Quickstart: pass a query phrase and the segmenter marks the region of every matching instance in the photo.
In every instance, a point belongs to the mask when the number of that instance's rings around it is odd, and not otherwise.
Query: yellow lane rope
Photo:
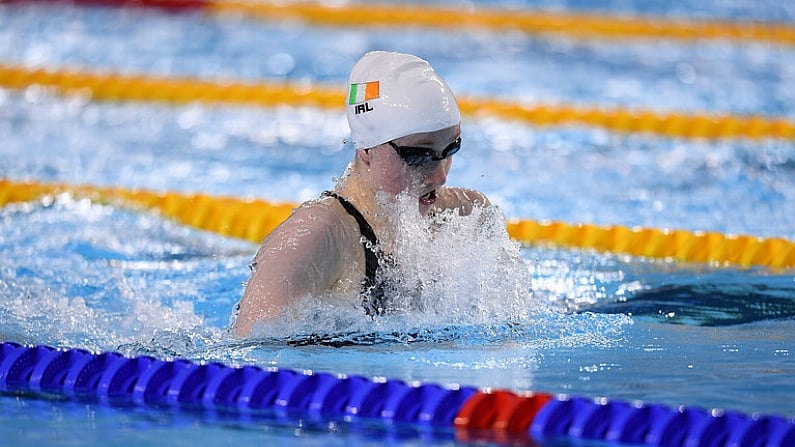
[[[77,197],[84,197],[98,202],[144,210],[155,210],[163,216],[192,227],[224,235],[258,243],[279,224],[289,216],[295,206],[291,204],[276,204],[259,200],[244,200],[236,198],[211,196],[204,194],[183,194],[172,192],[160,193],[152,191],[90,186],[79,186],[53,183],[17,182],[0,178],[0,207],[14,203],[34,201],[39,198],[67,193]]]
[[[675,230],[618,226],[601,226],[590,224],[571,224],[560,222],[538,222],[530,220],[509,220],[508,231],[512,238],[527,243],[548,244],[644,257],[668,259],[685,262],[712,263],[721,265],[752,266],[765,266],[775,268],[795,268],[795,242],[782,238],[762,238],[746,235],[726,235],[716,232],[693,232],[686,230]]]
[[[664,230],[649,228],[631,228],[623,226],[599,226],[587,224],[574,225],[560,222],[540,222],[529,220],[510,220],[507,229],[511,237],[526,244],[554,245],[645,257],[670,259],[679,261],[744,266],[765,266],[773,268],[795,268],[795,243],[782,238],[760,238],[752,236],[729,235],[713,232],[700,233],[683,230]],[[227,197],[215,197],[204,194],[157,193],[152,191],[59,184],[24,182],[0,179],[0,207],[17,202],[29,202],[41,197],[69,193],[77,197],[87,197],[97,201],[158,211],[164,216],[193,227],[258,243],[274,228],[290,214],[295,204],[273,204],[263,200],[244,200]]]
[[[623,17],[597,14],[531,11],[519,9],[503,9],[479,8],[457,9],[428,5],[391,5],[368,3],[336,4],[324,4],[311,2],[233,1],[208,1],[204,9],[213,13],[228,13],[263,20],[295,20],[320,25],[345,27],[362,26],[400,28],[424,27],[436,29],[479,29],[493,31],[513,30],[533,34],[560,34],[584,39],[595,38],[618,39],[676,39],[680,40],[717,39],[770,42],[780,44],[795,45],[795,28],[786,24],[758,22],[736,22],[724,20],[690,21],[657,18]]]
[[[178,104],[197,102],[211,104],[233,104],[265,107],[288,106],[303,106],[342,110],[344,99],[344,89],[318,85],[267,82],[255,83],[210,81],[197,79],[115,74],[106,74],[69,70],[58,71],[0,65],[0,87],[11,89],[23,89],[33,86],[40,86],[64,95],[82,95],[96,100],[117,101],[153,101]],[[558,105],[529,105],[492,99],[461,98],[458,103],[464,113],[476,116],[492,116],[538,126],[579,125],[598,127],[621,133],[647,133],[678,138],[718,139],[733,138],[775,138],[795,140],[795,123],[782,118],[699,114],[665,113],[646,110],[606,109],[593,107]]]

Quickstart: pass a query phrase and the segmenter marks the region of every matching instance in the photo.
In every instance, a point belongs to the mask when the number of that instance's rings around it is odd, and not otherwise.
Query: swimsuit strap
[[[364,249],[365,259],[365,280],[363,286],[363,290],[368,291],[376,285],[376,276],[379,265],[379,258],[375,251],[378,241],[371,226],[355,206],[345,199],[332,191],[324,191],[322,195],[325,196],[336,198],[343,207],[357,222],[359,226],[360,232],[366,241],[362,239],[362,245]]]

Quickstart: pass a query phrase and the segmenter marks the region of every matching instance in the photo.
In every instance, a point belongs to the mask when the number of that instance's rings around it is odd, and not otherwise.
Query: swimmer
[[[379,274],[384,264],[391,262],[388,248],[397,231],[382,198],[395,201],[401,194],[416,200],[420,215],[425,217],[447,210],[453,210],[460,215],[469,215],[475,207],[489,207],[488,199],[478,191],[444,186],[454,157],[461,147],[460,113],[453,92],[427,61],[408,54],[378,51],[365,54],[353,67],[349,77],[346,105],[352,145],[355,150],[351,161],[333,190],[301,205],[279,226],[266,237],[251,264],[253,270],[237,310],[232,330],[240,337],[251,335],[253,325],[279,316],[282,311],[308,296],[356,296],[363,315],[374,317],[384,312],[388,298],[383,296],[383,279]]]

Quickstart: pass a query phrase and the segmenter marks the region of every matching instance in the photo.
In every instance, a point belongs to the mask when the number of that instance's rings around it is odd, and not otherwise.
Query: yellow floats
[[[463,31],[518,32],[537,35],[559,35],[580,39],[613,39],[725,40],[785,45],[795,45],[795,27],[785,23],[753,21],[674,19],[634,15],[614,16],[596,13],[551,12],[524,8],[494,8],[475,6],[453,8],[417,2],[410,4],[382,4],[371,2],[293,2],[258,0],[73,0],[74,4],[126,7],[134,6],[159,8],[173,12],[198,10],[209,14],[226,15],[264,21],[298,21],[314,25],[350,28],[357,27],[408,29],[425,28],[448,31]],[[12,3],[21,0],[0,0],[0,4],[7,2]]]
[[[174,104],[182,104],[195,102],[213,105],[228,104],[265,107],[288,106],[301,106],[343,110],[345,90],[340,86],[335,87],[271,82],[250,83],[238,82],[215,82],[201,79],[94,73],[84,71],[31,69],[0,64],[0,88],[23,89],[33,86],[40,86],[62,95],[81,95],[94,100],[113,101],[153,101]],[[492,116],[539,126],[578,125],[597,127],[620,133],[648,133],[669,137],[711,139],[742,138],[754,139],[771,138],[795,140],[795,123],[782,118],[704,114],[663,113],[646,110],[606,109],[593,107],[558,105],[531,105],[487,99],[461,97],[458,102],[463,113],[476,116]]]
[[[295,206],[291,204],[275,204],[259,200],[245,200],[229,197],[217,197],[204,194],[181,194],[172,192],[160,193],[144,190],[132,190],[120,188],[87,186],[34,182],[26,183],[0,179],[0,206],[15,203],[32,201],[45,196],[53,196],[66,193],[104,203],[136,209],[157,211],[163,216],[192,227],[224,235],[258,243],[287,217]]]
[[[713,263],[722,265],[751,266],[764,266],[776,268],[795,268],[795,243],[782,238],[762,238],[745,235],[726,235],[716,232],[693,232],[685,230],[675,230],[648,228],[633,228],[615,225],[609,226],[600,226],[589,224],[569,224],[561,222],[538,222],[530,220],[511,220],[508,224],[508,231],[512,238],[527,243],[549,244],[635,256],[668,259],[682,262]]]
[[[623,226],[599,226],[587,224],[574,225],[560,222],[541,222],[529,220],[510,220],[506,228],[511,237],[526,244],[552,245],[645,257],[669,259],[678,261],[743,266],[764,266],[774,268],[795,268],[795,242],[780,238],[763,238],[739,235],[725,235],[714,232],[692,232],[684,230],[664,230],[649,228],[631,228]],[[116,205],[155,211],[180,223],[196,228],[258,243],[290,214],[295,205],[286,203],[275,204],[262,200],[243,200],[230,197],[218,197],[202,194],[157,193],[153,191],[43,183],[26,183],[0,179],[0,206],[18,202],[29,202],[42,197],[66,193]]]
[[[261,20],[272,21],[295,20],[317,25],[347,27],[426,28],[452,30],[516,31],[531,34],[556,34],[585,39],[599,38],[606,39],[675,39],[679,40],[718,39],[741,41],[754,41],[790,45],[795,45],[795,28],[786,24],[753,22],[742,22],[711,20],[681,20],[635,17],[619,17],[595,14],[533,11],[525,9],[463,8],[452,8],[421,4],[386,5],[371,2],[361,3],[335,3],[251,1],[222,1],[205,1],[203,10],[213,13],[226,13]]]

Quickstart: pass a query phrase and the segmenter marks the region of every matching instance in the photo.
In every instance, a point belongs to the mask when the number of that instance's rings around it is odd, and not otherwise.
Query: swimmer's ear
[[[372,156],[372,155],[369,149],[357,149],[357,154],[359,158],[365,165],[369,166],[371,162]]]

